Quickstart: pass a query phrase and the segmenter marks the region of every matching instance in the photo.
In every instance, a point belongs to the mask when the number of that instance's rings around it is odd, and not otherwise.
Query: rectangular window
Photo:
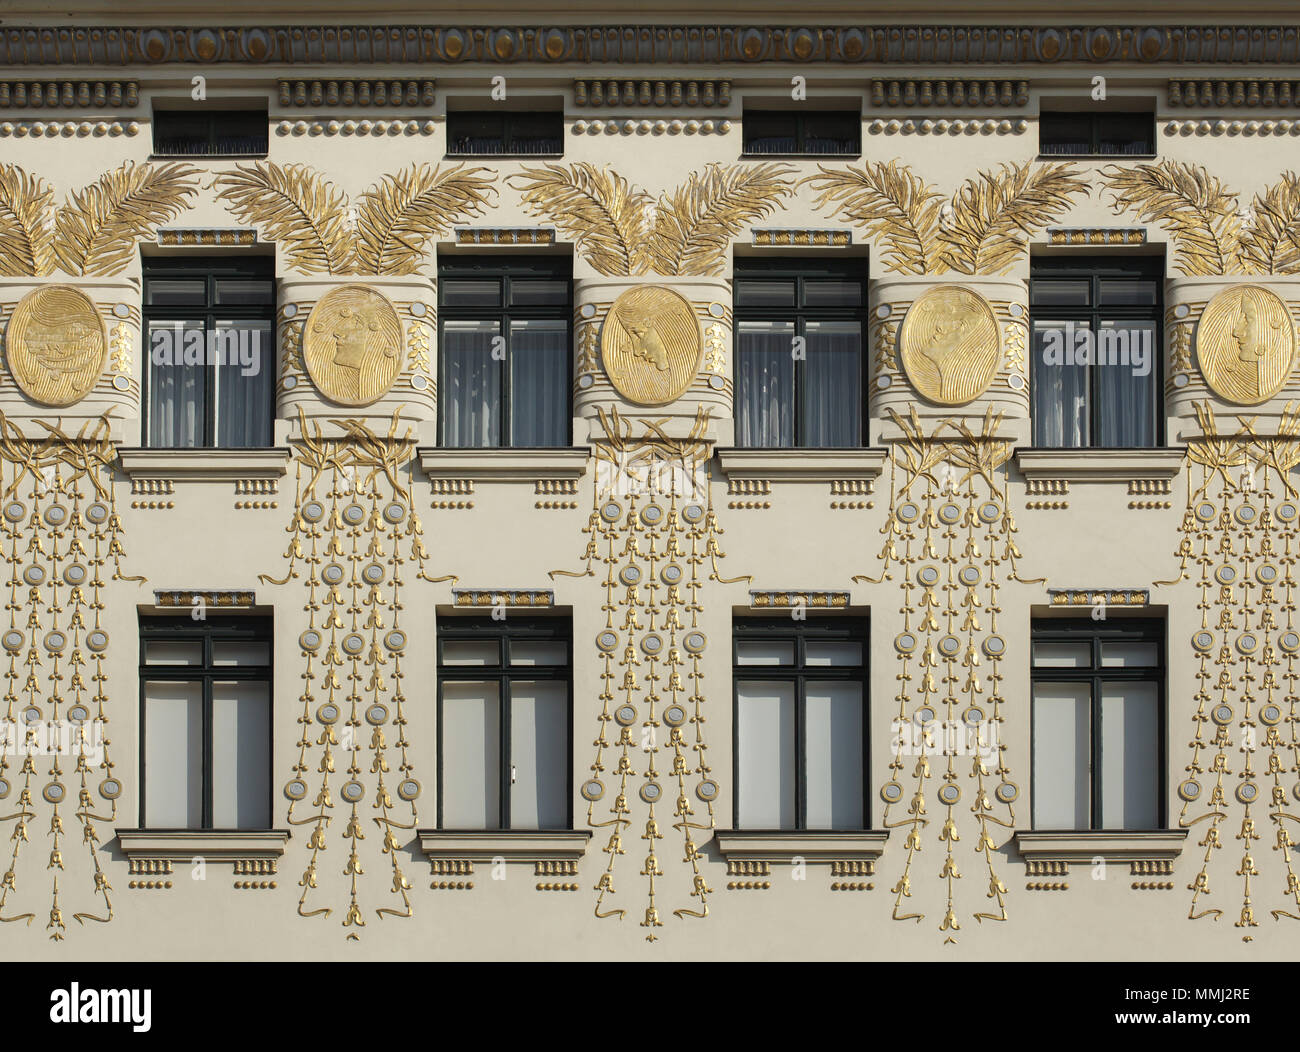
[[[789,620],[737,620],[734,627],[735,767],[737,774],[735,821],[736,828],[783,830],[858,830],[866,828],[867,744],[867,626],[864,620],[841,618],[802,623]]]
[[[270,827],[272,676],[272,639],[270,617],[214,617],[199,623],[187,617],[141,617],[141,826],[150,829],[189,829],[262,830]]]
[[[1162,316],[1163,259],[1151,257],[1084,257],[1062,256],[1031,261],[1030,304],[1032,335],[1031,386],[1033,393],[1034,446],[1053,448],[1133,448],[1163,445]]]
[[[1159,621],[1115,619],[1109,621],[1042,619],[1032,622],[1032,779],[1034,828],[1046,830],[1150,830],[1162,827],[1164,811],[1164,627]]]
[[[1039,117],[1040,153],[1049,156],[1149,156],[1155,154],[1155,125],[1154,112],[1124,112],[1098,110],[1094,111],[1043,111]]]
[[[743,447],[860,447],[863,443],[862,347],[865,322],[867,269],[865,259],[832,262],[738,260],[734,282],[736,406],[736,445]]]
[[[155,109],[152,117],[153,151],[156,156],[253,156],[267,154],[269,129],[267,109],[264,105],[259,108],[230,110],[188,109]]]
[[[569,445],[571,365],[571,262],[567,259],[470,259],[459,257],[440,266],[439,429],[443,447],[557,447]]]
[[[743,114],[743,154],[754,155],[855,156],[861,153],[861,110],[747,110]]]
[[[563,115],[560,110],[550,111],[450,111],[447,115],[447,132],[448,154],[452,156],[556,155],[563,154]]]
[[[276,356],[274,333],[275,289],[272,260],[268,257],[230,257],[198,259],[177,256],[148,258],[144,262],[144,321],[149,355],[145,383],[145,442],[152,448],[244,448],[271,446]]]
[[[530,830],[570,828],[572,702],[570,664],[571,637],[567,618],[510,619],[507,623],[473,617],[444,619],[438,629],[439,826],[445,830],[497,829]]]

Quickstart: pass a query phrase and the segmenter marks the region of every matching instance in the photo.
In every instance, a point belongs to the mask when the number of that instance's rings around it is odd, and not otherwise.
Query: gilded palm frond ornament
[[[1300,627],[1295,623],[1296,557],[1300,550],[1300,497],[1289,475],[1300,459],[1300,411],[1288,403],[1274,435],[1258,435],[1253,418],[1239,417],[1236,431],[1222,431],[1208,402],[1195,406],[1201,434],[1189,438],[1186,452],[1190,477],[1178,551],[1179,575],[1165,586],[1191,579],[1199,594],[1200,626],[1191,636],[1189,651],[1197,685],[1190,752],[1177,793],[1181,803],[1177,826],[1190,830],[1201,864],[1190,886],[1189,919],[1221,918],[1226,912],[1216,898],[1221,882],[1239,882],[1240,897],[1233,924],[1247,943],[1260,923],[1255,906],[1264,898],[1275,921],[1300,919],[1300,875],[1296,868],[1296,829],[1300,822],[1300,786],[1292,779],[1300,765],[1300,699]]]
[[[1008,888],[996,869],[997,841],[1012,835],[1019,789],[1006,762],[1002,660],[1006,659],[1006,642],[999,629],[1003,587],[1018,576],[1017,530],[1001,469],[1012,456],[1013,444],[997,435],[1003,416],[989,409],[978,431],[964,422],[942,421],[929,431],[913,409],[908,418],[889,411],[903,437],[891,445],[891,498],[879,578],[855,577],[855,581],[877,584],[898,578],[903,626],[893,642],[897,665],[898,692],[889,780],[881,787],[884,828],[904,828],[902,871],[892,887],[894,920],[920,922],[928,915],[912,878],[919,866],[928,865],[942,880],[940,932],[951,942],[962,926],[959,908],[967,865],[983,870],[972,916],[978,921],[1006,921]],[[925,849],[932,841],[943,860],[925,863]],[[933,824],[938,834],[925,835]]]
[[[818,193],[814,206],[834,218],[853,223],[883,244],[886,269],[903,274],[930,275],[954,272],[971,275],[1002,275],[1027,254],[1028,239],[1068,209],[1077,194],[1087,195],[1090,189],[1071,164],[1059,163],[1003,164],[966,180],[948,200],[916,174],[896,161],[867,163],[862,169],[819,167],[819,173],[803,179]]]
[[[428,242],[464,218],[481,214],[488,204],[494,178],[483,177],[484,168],[448,167],[414,164],[400,172],[388,174],[362,193],[357,203],[355,228],[349,221],[350,205],[347,195],[317,171],[303,164],[260,162],[217,175],[213,185],[218,189],[217,196],[239,220],[258,226],[264,239],[277,243],[289,267],[302,273],[399,275],[416,274],[427,259]]]
[[[63,205],[53,209],[54,191],[45,181],[12,164],[0,164],[0,274],[7,276],[42,276],[59,269],[73,276],[113,276],[124,270],[134,257],[139,240],[153,237],[157,229],[183,211],[197,191],[198,170],[182,163],[142,164],[127,162],[79,191],[72,191]]]
[[[569,237],[597,272],[611,277],[653,273],[666,276],[722,275],[731,241],[748,224],[771,213],[793,191],[792,168],[781,164],[723,165],[712,163],[657,199],[616,172],[581,161],[568,166],[550,164],[525,170],[506,179],[521,195],[523,206],[532,215],[547,218]]]

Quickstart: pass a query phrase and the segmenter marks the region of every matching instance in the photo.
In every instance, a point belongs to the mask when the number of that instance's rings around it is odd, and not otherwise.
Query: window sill
[[[1017,831],[1014,836],[1017,849],[1027,862],[1070,862],[1087,863],[1096,857],[1109,861],[1171,861],[1180,856],[1188,830],[1125,831]]]
[[[854,832],[718,830],[713,841],[726,861],[776,861],[802,857],[807,860],[823,861],[858,859],[876,861],[883,852],[890,833],[886,830],[873,830]]]
[[[254,448],[203,448],[165,449],[133,447],[119,449],[119,463],[123,472],[131,479],[144,478],[183,481],[232,482],[254,479],[276,480],[286,475],[289,461],[289,450],[284,447]]]
[[[831,482],[854,479],[875,481],[883,471],[888,453],[882,448],[840,449],[814,448],[752,448],[724,447],[717,450],[720,469],[728,479],[761,479],[773,481],[808,482]]]
[[[132,861],[152,860],[187,861],[197,857],[227,861],[246,860],[274,860],[283,855],[290,833],[286,830],[246,831],[232,830],[189,830],[161,831],[139,829],[117,831],[119,848]]]
[[[448,831],[417,830],[420,851],[431,860],[488,860],[500,856],[515,862],[577,860],[583,857],[592,834],[590,830],[490,831]]]
[[[452,478],[494,482],[532,482],[542,479],[579,479],[585,474],[589,451],[586,447],[530,448],[463,448],[423,447],[417,450],[421,469],[431,478]]]
[[[1067,449],[1021,449],[1015,453],[1016,465],[1027,481],[1054,480],[1073,482],[1127,482],[1135,480],[1173,480],[1179,473],[1184,455],[1182,448],[1118,449],[1071,448]]]

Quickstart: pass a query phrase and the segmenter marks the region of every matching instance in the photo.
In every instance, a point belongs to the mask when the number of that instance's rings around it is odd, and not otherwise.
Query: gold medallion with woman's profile
[[[984,393],[996,375],[1001,359],[1000,335],[993,309],[981,295],[965,287],[946,285],[927,290],[912,303],[904,319],[899,336],[899,360],[913,388],[927,401],[942,405],[963,405]]]
[[[356,407],[369,405],[387,393],[399,374],[402,363],[402,326],[395,308],[385,296],[366,286],[345,285],[329,291],[318,301],[308,318],[303,335],[303,357],[306,368],[317,389],[328,399],[341,405]]]
[[[1259,404],[1277,393],[1290,375],[1295,351],[1295,332],[1286,304],[1272,290],[1256,285],[1244,285],[1223,290],[1212,298],[1202,314],[1196,330],[1196,350],[1200,370],[1211,390],[1227,401],[1245,405]]]
[[[658,286],[642,285],[626,290],[617,298],[604,321],[601,337],[601,356],[604,369],[616,391],[631,403],[647,406],[664,405],[677,399],[688,389],[699,369],[703,350],[699,324],[691,303],[674,291]]]

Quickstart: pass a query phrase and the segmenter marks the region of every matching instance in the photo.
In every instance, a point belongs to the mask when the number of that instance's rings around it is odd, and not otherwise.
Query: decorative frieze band
[[[728,120],[669,120],[627,119],[620,118],[601,120],[578,120],[572,124],[572,134],[579,135],[617,134],[622,135],[663,135],[728,134],[732,128],[732,122]]]
[[[250,590],[202,590],[185,589],[181,590],[154,590],[156,606],[164,608],[182,608],[189,609],[196,605],[225,609],[249,609],[256,605],[255,592]]]
[[[465,589],[453,588],[454,605],[459,608],[490,608],[494,606],[545,608],[554,606],[554,594],[553,590],[529,589]]]
[[[757,247],[811,247],[818,246],[843,247],[852,244],[852,230],[831,228],[821,229],[807,228],[805,229],[754,229],[752,233],[753,245]]]
[[[984,106],[1026,106],[1029,98],[1027,81],[967,80],[923,80],[909,79],[905,80],[873,80],[871,86],[870,99],[873,106]]]
[[[257,241],[257,233],[255,229],[245,228],[167,228],[158,230],[157,240],[158,246],[167,247],[200,246],[207,247],[243,247],[255,245]]]
[[[893,119],[887,120],[875,119],[867,124],[868,133],[874,135],[918,134],[923,135],[990,135],[1025,134],[1030,124],[1025,118],[1009,119],[1005,118],[971,119],[916,118],[903,120]]]
[[[327,120],[282,120],[275,124],[275,133],[280,136],[339,136],[380,136],[415,135],[428,136],[435,133],[437,126],[433,120]]]
[[[29,136],[34,138],[77,137],[133,137],[139,134],[140,126],[137,121],[103,120],[88,121],[84,120],[22,120],[0,122],[0,136],[21,138]]]
[[[842,609],[849,605],[849,593],[841,591],[764,591],[750,590],[751,608],[759,609],[774,608]]]
[[[1051,606],[1145,606],[1149,604],[1149,591],[1144,589],[1066,589],[1048,588]]]
[[[455,227],[454,232],[457,245],[550,245],[555,243],[555,229],[551,227],[521,227],[505,228]]]
[[[574,80],[574,102],[578,107],[594,106],[728,106],[731,100],[731,85],[729,81],[662,81]]]
[[[1146,229],[1142,227],[1049,227],[1047,231],[1049,243],[1055,246],[1114,246],[1141,245],[1146,243]]]
[[[1198,136],[1269,136],[1300,135],[1300,120],[1281,119],[1277,120],[1201,120],[1171,120],[1164,123],[1165,135]]]
[[[89,107],[134,108],[139,104],[138,82],[134,81],[77,81],[66,80],[41,82],[0,81],[0,108],[85,108]]]
[[[1184,80],[1170,79],[1168,86],[1168,99],[1170,107],[1263,107],[1300,105],[1300,81],[1247,79]]]
[[[433,80],[400,79],[391,81],[381,80],[280,80],[279,85],[279,103],[285,107],[354,107],[386,106],[399,107],[433,106],[435,98],[435,84]]]
[[[1217,63],[1285,65],[1300,62],[1300,27],[1293,25],[1146,26],[1113,24],[1061,27],[1030,27],[1022,24],[964,25],[902,24],[870,28],[823,25],[661,24],[600,24],[577,27],[522,25],[499,27],[395,24],[351,25],[298,23],[293,25],[142,26],[10,25],[0,35],[0,65],[17,67],[200,64],[332,65],[478,63],[612,64],[770,62],[935,65],[1106,63],[1182,64]]]

